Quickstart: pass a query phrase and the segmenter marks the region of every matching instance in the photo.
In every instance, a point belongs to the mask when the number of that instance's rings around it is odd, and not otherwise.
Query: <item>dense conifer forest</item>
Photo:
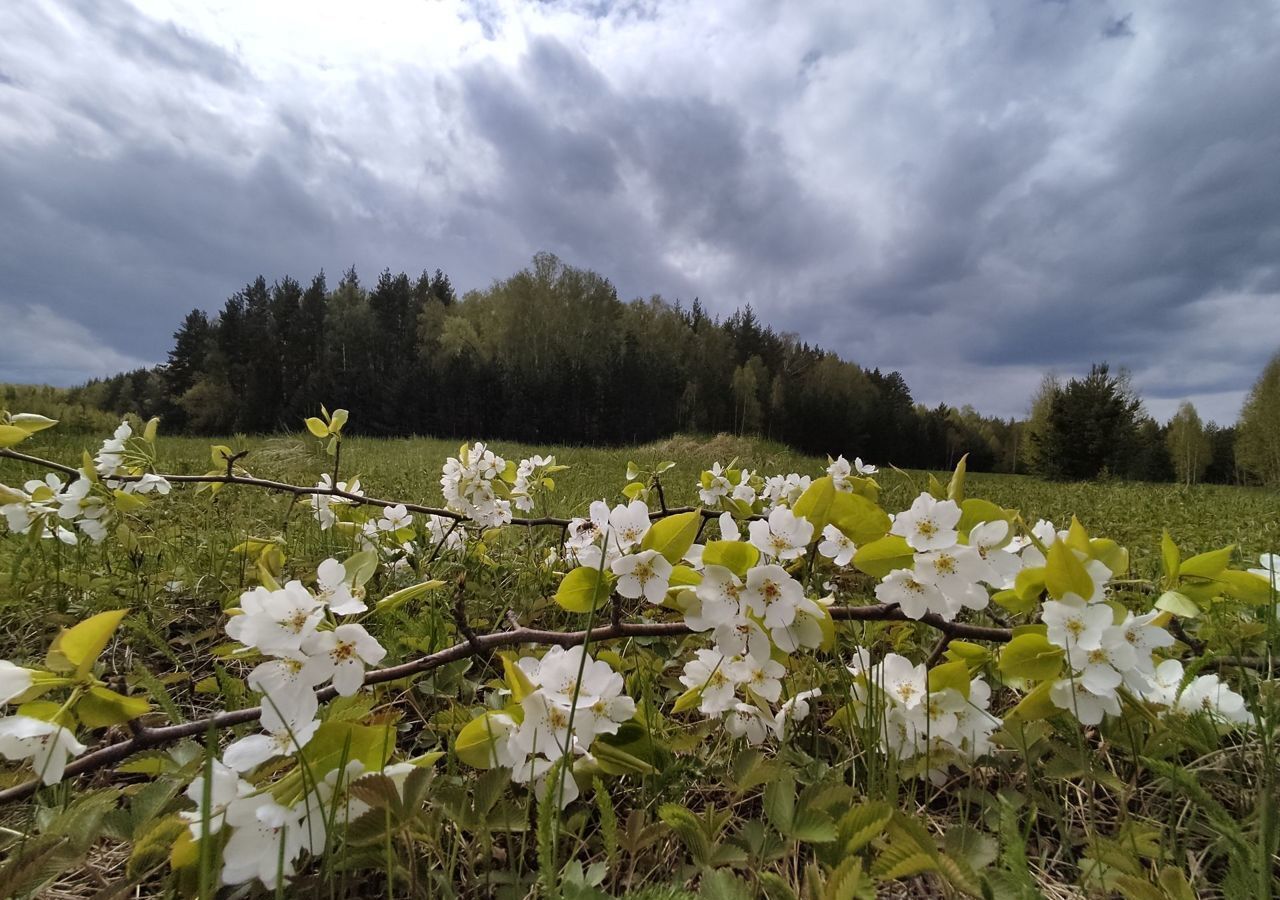
[[[599,445],[635,444],[679,433],[762,435],[812,453],[849,453],[903,467],[950,468],[966,453],[971,470],[1038,473],[1059,478],[1122,477],[1157,481],[1177,478],[1169,429],[1146,414],[1124,376],[1103,366],[1065,385],[1046,381],[1024,421],[983,416],[971,407],[919,405],[900,372],[868,369],[769,326],[748,305],[724,317],[710,315],[696,298],[689,304],[656,297],[622,301],[608,278],[539,253],[528,269],[460,298],[442,269],[411,276],[385,270],[369,285],[351,268],[334,283],[322,272],[304,283],[286,275],[271,283],[261,275],[234,294],[212,315],[195,308],[182,320],[165,364],[94,381],[72,392],[73,401],[92,408],[161,416],[168,430],[200,434],[257,433],[294,429],[323,404],[361,411],[352,429],[375,435],[426,435]],[[1235,429],[1198,424],[1204,449],[1198,480],[1238,481],[1233,451]]]

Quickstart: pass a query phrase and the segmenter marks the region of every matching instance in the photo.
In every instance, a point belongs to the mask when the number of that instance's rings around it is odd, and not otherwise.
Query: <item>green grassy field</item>
[[[295,896],[450,896],[685,897],[690,887],[705,897],[957,896],[967,892],[1000,898],[1095,896],[1166,898],[1233,896],[1216,885],[1244,851],[1222,847],[1223,820],[1242,822],[1242,845],[1270,859],[1276,828],[1259,812],[1254,786],[1277,762],[1269,741],[1188,728],[1171,735],[1148,723],[1104,731],[1036,726],[1007,739],[1025,743],[981,769],[940,784],[900,778],[861,745],[866,735],[807,731],[775,754],[746,751],[712,723],[671,715],[681,642],[644,639],[617,646],[617,659],[663,753],[656,771],[611,783],[604,796],[574,809],[557,828],[555,867],[575,859],[552,890],[534,877],[547,868],[545,824],[525,795],[470,771],[449,753],[417,824],[373,847],[350,849],[294,883]],[[183,486],[130,519],[127,538],[72,547],[0,534],[0,659],[38,661],[57,630],[103,609],[131,608],[122,640],[107,649],[108,668],[151,696],[158,719],[178,722],[255,703],[236,664],[217,661],[226,607],[255,582],[252,562],[231,549],[252,537],[277,540],[286,554],[282,575],[306,578],[320,560],[356,551],[352,537],[317,529],[306,501],[231,485],[214,497]],[[1132,576],[1153,583],[1159,576],[1161,530],[1168,529],[1185,556],[1234,544],[1236,564],[1255,565],[1259,554],[1280,550],[1280,496],[1262,489],[1121,483],[1051,484],[1034,478],[978,474],[968,477],[968,494],[1065,527],[1075,514],[1095,537],[1108,537],[1131,549]],[[677,465],[661,478],[669,505],[695,504],[697,475],[716,460],[774,473],[821,474],[827,461],[797,454],[776,443],[722,437],[683,437],[627,450],[492,444],[507,459],[550,452],[565,466],[542,513],[580,515],[593,498],[618,502],[629,460],[646,469],[668,459]],[[504,611],[547,628],[581,628],[583,619],[550,603],[558,578],[540,563],[560,537],[559,529],[508,529],[489,539],[483,560],[428,560],[422,569],[382,573],[373,582],[382,594],[428,577],[450,579],[467,569],[471,623],[478,631],[502,627]],[[108,809],[140,786],[98,778],[95,790],[117,791],[75,839],[47,861],[55,876],[37,881],[45,896],[90,896],[94,877],[154,896],[200,892],[164,871],[165,847],[125,862],[147,829]],[[825,807],[801,790],[797,804],[813,804],[815,821],[842,823],[866,804],[889,803],[937,837],[947,859],[962,859],[968,875],[953,877],[902,858],[901,874],[882,858],[905,840],[891,829],[859,851],[877,880],[851,876],[819,827],[807,838],[764,786],[781,779],[829,792]],[[491,660],[454,665],[378,696],[400,716],[398,745],[406,755],[445,748],[503,670]],[[366,494],[439,506],[439,468],[458,443],[424,438],[389,440],[353,438],[343,444],[341,477],[360,476]],[[333,464],[312,438],[303,434],[264,439],[159,437],[157,470],[176,475],[207,472],[211,442],[251,451],[241,464],[256,476],[309,486]],[[34,829],[29,804],[0,807],[1,887],[16,883],[30,833],[57,834],[83,794],[62,784],[42,792]],[[396,611],[377,623],[391,664],[439,649],[456,639],[448,603],[441,600]],[[849,623],[839,641],[924,658],[934,634],[913,623]],[[36,434],[21,450],[73,465],[99,442],[54,430]],[[886,511],[904,510],[926,485],[928,473],[883,468],[878,478]],[[840,682],[844,667],[806,660],[796,670],[810,684]],[[0,482],[15,485],[42,474],[34,467],[0,458]],[[169,816],[184,803],[177,774],[154,810]],[[854,581],[852,603],[872,602],[870,583]],[[0,773],[0,789],[28,778],[11,766]],[[1207,633],[1235,647],[1219,622],[1206,620]],[[1233,876],[1261,892],[1268,876]],[[1166,868],[1185,873],[1188,895],[1173,875],[1159,882]]]
[[[1049,483],[1035,477],[972,473],[969,477],[970,494],[1021,511],[1028,523],[1046,517],[1064,528],[1075,514],[1095,535],[1110,537],[1131,550],[1137,575],[1147,575],[1156,564],[1161,531],[1167,527],[1182,550],[1193,553],[1234,543],[1245,560],[1280,547],[1280,493],[1274,489],[1211,485],[1185,486],[1128,482]],[[722,435],[714,437],[679,437],[634,448],[598,448],[493,442],[490,447],[507,459],[518,459],[533,453],[551,453],[571,468],[559,476],[547,513],[566,517],[581,514],[592,499],[618,500],[628,460],[647,468],[668,459],[677,465],[662,481],[671,505],[695,504],[697,475],[716,460],[726,464],[733,459],[764,474],[789,473],[820,475],[828,461],[806,456],[777,443]],[[427,438],[392,439],[352,438],[345,442],[342,477],[359,476],[368,493],[393,499],[436,505],[442,502],[438,474],[444,459],[457,453],[456,441]],[[331,464],[312,438],[301,434],[283,437],[222,438],[162,437],[159,442],[161,470],[192,475],[209,470],[209,447],[212,442],[252,451],[245,464],[255,475],[309,485]],[[22,446],[26,452],[74,464],[83,450],[94,450],[97,443],[87,436],[58,434],[56,430],[40,433]],[[885,509],[904,509],[925,485],[928,472],[885,469],[879,475]],[[267,508],[255,491],[238,490],[235,523],[252,531]],[[0,460],[1,481],[37,476],[36,469]],[[263,525],[279,525],[275,518],[267,515]],[[951,473],[935,472],[945,482]]]

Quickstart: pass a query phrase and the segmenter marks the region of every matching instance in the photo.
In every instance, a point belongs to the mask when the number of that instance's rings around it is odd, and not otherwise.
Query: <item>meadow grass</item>
[[[877,741],[853,725],[844,737],[811,731],[780,759],[815,784],[837,769],[861,797],[888,800],[948,836],[948,851],[989,867],[998,897],[1076,896],[1089,865],[1119,867],[1115,854],[1165,840],[1195,867],[1210,864],[1224,815],[1253,816],[1256,800],[1249,787],[1276,763],[1270,745],[1183,736],[1200,750],[1159,789],[1147,764],[1107,754],[1111,734],[1099,745],[1029,728],[1024,760],[943,786],[901,781],[891,764],[864,749]],[[354,551],[352,538],[316,529],[307,502],[231,485],[215,497],[184,487],[146,511],[122,549],[0,537],[0,659],[38,659],[56,629],[103,609],[129,606],[128,640],[109,650],[108,667],[149,691],[159,712],[176,721],[254,703],[231,667],[216,663],[209,652],[224,642],[222,610],[253,582],[251,562],[231,549],[251,537],[279,538],[287,551],[286,574],[304,575],[321,559]],[[778,775],[777,760],[752,775],[752,763],[719,726],[663,719],[659,735],[671,753],[658,770],[612,793],[617,810],[577,809],[561,825],[557,865],[567,859],[608,863],[608,888],[618,897],[645,887],[654,896],[686,896],[679,887],[692,883],[687,855],[715,851],[749,871],[790,873],[793,888],[807,879],[801,843],[774,832],[760,786]],[[1050,484],[1034,477],[970,474],[967,493],[1065,526],[1075,514],[1095,536],[1111,537],[1130,549],[1135,577],[1155,580],[1161,531],[1167,527],[1186,555],[1235,543],[1240,561],[1280,548],[1280,505],[1276,492],[1251,488],[1124,483]],[[495,786],[474,779],[449,755],[438,789],[438,811],[406,847],[378,847],[377,854],[396,854],[407,896],[522,896],[539,864],[528,806],[495,800]],[[723,436],[674,438],[632,449],[492,444],[506,458],[552,453],[570,469],[558,475],[544,513],[580,515],[592,499],[618,500],[629,460],[646,469],[668,460],[677,465],[662,477],[668,505],[695,504],[697,474],[718,460],[772,473],[820,474],[827,460],[797,454],[781,444]],[[558,529],[512,530],[495,539],[494,565],[467,576],[475,628],[499,628],[505,611],[550,627],[581,627],[581,620],[549,603],[556,581],[537,565],[560,536]],[[341,478],[359,476],[368,495],[438,505],[440,466],[459,446],[454,440],[350,438],[343,443]],[[208,471],[210,443],[252,451],[242,464],[256,476],[310,485],[333,464],[308,435],[220,438],[160,437],[158,470],[181,475]],[[493,669],[469,663],[438,671],[398,697],[425,728],[401,730],[405,754],[433,750],[470,707]],[[393,661],[429,652],[453,640],[449,611],[437,603],[396,614],[379,630]],[[661,663],[678,655],[674,642],[639,643],[629,679],[644,711],[671,707],[673,674]],[[358,855],[347,861],[326,858],[318,875],[297,889],[333,897],[392,891],[390,882],[373,888],[349,873],[371,861]],[[861,646],[926,649],[933,635],[909,625],[850,625],[847,636]],[[37,433],[22,450],[74,465],[97,440],[54,431]],[[878,477],[886,510],[904,509],[924,487],[929,473],[884,468]],[[719,883],[709,874],[702,882],[704,896],[788,896],[768,880]],[[43,474],[33,467],[0,459],[0,481],[12,484]],[[905,897],[954,891],[943,883],[908,878]],[[45,793],[50,808],[74,806],[76,790],[64,784]],[[28,811],[12,807],[0,812],[0,823],[23,833]],[[478,815],[503,822],[501,833],[465,825]],[[693,825],[670,810],[677,803],[703,818]],[[144,869],[158,896],[173,886]],[[0,788],[25,777],[10,769],[0,775]],[[1260,847],[1273,844],[1273,828],[1263,822]],[[617,833],[602,838],[599,830],[611,815]],[[78,883],[84,869],[76,868],[58,884]],[[404,575],[406,580],[448,573],[435,570]],[[477,813],[481,795],[493,805]]]

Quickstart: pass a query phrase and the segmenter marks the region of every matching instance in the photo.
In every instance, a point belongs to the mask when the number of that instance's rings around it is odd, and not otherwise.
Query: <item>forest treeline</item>
[[[210,435],[295,430],[323,404],[353,410],[350,430],[375,435],[428,435],[551,443],[619,445],[641,443],[680,432],[759,434],[816,454],[848,454],[903,467],[947,469],[967,452],[972,470],[1039,473],[1061,478],[1115,477],[1168,481],[1183,475],[1173,422],[1163,425],[1146,415],[1124,377],[1100,365],[1087,378],[1043,384],[1027,420],[989,418],[972,409],[917,404],[901,374],[862,367],[761,322],[750,306],[713,318],[696,299],[688,306],[656,297],[622,302],[608,278],[539,253],[527,270],[459,298],[441,269],[415,277],[385,271],[368,285],[351,268],[333,286],[322,272],[305,284],[287,276],[271,283],[261,276],[230,296],[215,315],[193,309],[180,324],[166,364],[91,382],[70,392],[69,400],[81,408],[161,416],[167,430]],[[1235,429],[1198,425],[1195,480],[1236,481]]]

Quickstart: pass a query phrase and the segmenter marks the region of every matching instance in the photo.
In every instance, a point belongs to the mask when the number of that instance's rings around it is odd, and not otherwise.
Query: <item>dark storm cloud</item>
[[[213,307],[255,275],[308,277],[317,271],[444,268],[463,290],[509,274],[542,249],[610,276],[623,296],[697,297],[720,314],[750,301],[765,320],[868,365],[902,369],[918,399],[1017,415],[1044,369],[1072,375],[1099,359],[1128,367],[1157,414],[1187,395],[1213,405],[1207,417],[1232,419],[1241,395],[1280,340],[1280,11],[1263,1],[1213,7],[1174,3],[1137,11],[1111,3],[999,4],[923,10],[838,4],[788,12],[748,0],[731,9],[646,3],[560,2],[534,6],[482,0],[419,26],[433,42],[428,52],[384,29],[335,26],[285,10],[255,37],[256,17],[221,32],[197,4],[166,17],[145,14],[123,0],[80,0],[70,7],[38,3],[0,8],[0,197],[0,312],[36,337],[64,324],[59,352],[82,371],[163,357],[169,334],[190,306]],[[72,364],[49,364],[42,377],[67,382]]]

